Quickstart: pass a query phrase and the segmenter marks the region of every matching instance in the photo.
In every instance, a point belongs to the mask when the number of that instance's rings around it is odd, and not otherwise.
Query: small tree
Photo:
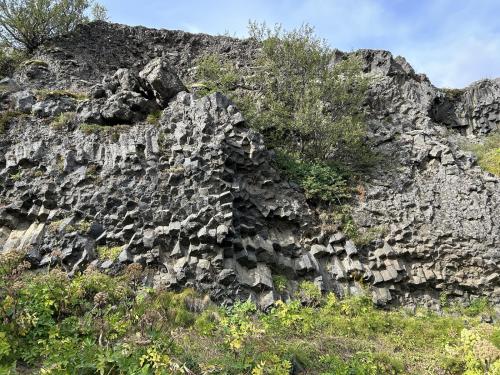
[[[333,52],[324,41],[316,37],[312,28],[306,25],[294,31],[283,31],[279,26],[272,29],[251,22],[250,27],[250,36],[262,43],[262,49],[256,81],[260,91],[251,118],[253,125],[267,136],[268,144],[272,147],[283,149],[288,153],[298,154],[302,158],[312,161],[324,161],[329,159],[343,157],[363,144],[366,131],[363,119],[363,102],[369,81],[362,73],[361,62],[353,55],[333,65]]]
[[[109,19],[106,7],[98,3],[95,3],[92,9],[92,16],[93,20],[98,21],[108,21]]]
[[[93,0],[0,0],[0,37],[11,47],[20,48],[24,49],[29,53],[33,52],[36,48],[52,37],[72,31],[78,24],[89,21],[86,12],[93,3]],[[103,9],[99,9],[98,14],[101,18],[103,14]]]

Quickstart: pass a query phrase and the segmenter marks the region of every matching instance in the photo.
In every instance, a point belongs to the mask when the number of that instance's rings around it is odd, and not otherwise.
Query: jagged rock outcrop
[[[500,122],[500,79],[492,80],[486,79],[474,83],[464,90],[448,90],[434,99],[434,104],[431,110],[430,114],[433,119],[450,127],[455,128],[467,135],[482,135],[487,134],[497,129]]]
[[[500,180],[476,166],[475,157],[458,147],[465,136],[478,137],[499,129],[500,86],[497,81],[481,81],[453,96],[434,87],[424,75],[417,74],[405,60],[384,51],[362,50],[358,52],[372,81],[367,106],[371,140],[383,159],[358,196],[353,215],[362,231],[375,231],[377,235],[358,247],[342,233],[325,229],[297,186],[283,179],[273,165],[273,153],[265,148],[260,135],[248,129],[239,110],[219,93],[201,99],[188,92],[182,81],[191,76],[196,57],[214,51],[234,60],[243,69],[251,64],[257,48],[251,41],[100,23],[93,23],[55,41],[39,52],[41,62],[25,64],[9,82],[1,104],[27,114],[12,120],[0,141],[0,252],[12,248],[26,249],[28,259],[36,266],[60,263],[72,274],[92,264],[110,273],[117,272],[128,263],[139,262],[147,267],[146,283],[173,288],[192,286],[209,293],[216,301],[229,303],[235,299],[253,297],[264,309],[280,296],[286,298],[302,280],[311,280],[323,289],[342,294],[359,292],[364,284],[370,288],[375,302],[381,305],[395,303],[436,305],[441,292],[465,300],[484,295],[497,305],[500,301]],[[38,88],[57,88],[84,91],[85,100],[62,93],[41,98],[35,94]],[[122,247],[117,260],[99,259],[99,247]],[[48,125],[59,113],[77,112],[62,128]],[[284,276],[288,281],[286,290],[276,290],[273,277]],[[145,121],[147,115],[163,110],[157,125]],[[89,132],[80,123],[101,124]],[[344,56],[337,52],[334,62]]]
[[[356,222],[365,228],[382,227],[389,233],[374,251],[369,251],[368,258],[380,264],[376,253],[381,251],[396,263],[393,267],[381,264],[381,269],[392,274],[376,285],[385,288],[384,295],[396,295],[431,303],[442,293],[452,296],[488,295],[497,304],[500,290],[497,283],[498,273],[500,186],[498,178],[481,170],[475,163],[471,154],[463,151],[459,145],[464,141],[455,130],[457,125],[436,123],[435,118],[428,116],[434,112],[436,103],[443,97],[442,91],[437,89],[423,76],[415,73],[387,55],[385,64],[393,65],[394,74],[388,74],[386,68],[382,72],[372,65],[366,70],[374,73],[376,84],[372,86],[371,127],[377,147],[391,164],[388,168],[380,168],[374,178],[367,184],[364,198],[355,209]],[[472,85],[463,90],[462,108],[471,108],[477,103],[476,109],[461,113],[469,134],[486,134],[499,128],[500,122],[496,114],[500,97],[500,88],[492,80]],[[361,51],[361,55],[374,53]],[[481,91],[478,87],[488,88]]]

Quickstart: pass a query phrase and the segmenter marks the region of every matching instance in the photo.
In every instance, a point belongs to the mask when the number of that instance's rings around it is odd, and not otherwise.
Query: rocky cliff
[[[11,79],[2,80],[2,110],[14,110],[0,139],[0,250],[23,249],[34,267],[61,265],[72,274],[92,265],[113,274],[134,261],[146,267],[145,283],[172,288],[194,287],[210,294],[215,301],[229,303],[238,298],[253,298],[264,308],[295,290],[301,280],[312,280],[324,290],[354,294],[368,287],[376,304],[437,305],[441,294],[466,301],[483,295],[495,304],[500,303],[500,179],[478,168],[475,157],[460,147],[464,139],[478,139],[498,129],[500,122],[500,82],[486,79],[451,94],[433,86],[425,76],[417,74],[405,60],[384,51],[363,50],[355,52],[362,57],[365,73],[372,77],[367,107],[371,139],[384,160],[364,186],[355,204],[353,217],[362,231],[378,233],[368,243],[357,246],[339,231],[325,229],[297,186],[283,178],[274,166],[273,152],[266,149],[260,135],[249,129],[237,108],[221,93],[199,98],[185,87],[197,58],[207,52],[222,54],[244,70],[250,66],[258,48],[253,41],[93,22],[47,45]],[[116,260],[99,256],[103,249],[119,249]],[[288,281],[285,288],[277,288],[276,276]],[[147,119],[162,110],[157,124]]]

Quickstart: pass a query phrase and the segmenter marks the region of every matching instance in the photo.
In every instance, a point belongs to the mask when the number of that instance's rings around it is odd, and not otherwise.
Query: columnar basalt
[[[360,231],[376,231],[374,238],[360,246],[337,230],[325,231],[298,186],[282,177],[275,166],[273,152],[265,148],[261,135],[249,129],[241,112],[225,97],[218,93],[200,99],[182,84],[191,74],[196,58],[208,52],[222,53],[245,71],[258,51],[255,42],[94,22],[54,41],[38,53],[39,60],[24,65],[12,79],[3,80],[2,108],[17,111],[0,138],[0,251],[16,248],[25,250],[32,265],[39,267],[61,265],[72,275],[91,265],[113,274],[134,261],[147,267],[144,283],[176,289],[191,286],[208,293],[218,303],[251,298],[266,309],[278,297],[287,298],[303,279],[315,282],[322,290],[345,294],[370,289],[376,304],[437,305],[441,293],[466,300],[484,295],[497,305],[500,301],[500,187],[499,178],[479,169],[473,156],[459,147],[465,136],[479,138],[498,130],[500,94],[498,80],[484,80],[457,92],[444,92],[434,87],[424,75],[416,74],[406,61],[385,51],[357,51],[372,82],[367,102],[369,137],[384,160],[371,174],[352,210]],[[122,247],[117,259],[104,259],[98,255],[100,247]],[[284,290],[275,286],[276,275],[288,281]],[[145,119],[162,111],[157,123]]]

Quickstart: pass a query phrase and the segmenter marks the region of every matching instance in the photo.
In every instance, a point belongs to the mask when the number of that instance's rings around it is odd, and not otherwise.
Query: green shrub
[[[273,283],[275,290],[279,293],[281,293],[285,291],[287,287],[288,281],[288,280],[285,276],[281,275],[273,275]]]
[[[65,0],[5,0],[0,2],[0,34],[3,40],[10,46],[25,49],[28,53],[32,53],[38,47],[53,37],[70,32],[79,24],[89,20],[85,13],[94,2],[86,0],[73,0],[69,1]]]
[[[0,373],[28,372],[54,374],[188,374],[192,373],[245,374],[289,374],[293,364],[310,374],[460,374],[498,374],[500,355],[497,324],[481,323],[481,317],[462,315],[458,310],[449,315],[445,312],[440,316],[424,309],[411,314],[401,309],[386,311],[377,309],[367,296],[349,296],[340,300],[332,293],[322,297],[317,287],[310,282],[302,283],[298,290],[316,302],[304,304],[299,300],[279,301],[266,313],[260,312],[252,301],[239,302],[229,307],[216,307],[190,288],[180,292],[133,286],[131,281],[144,274],[141,266],[131,264],[124,275],[110,276],[92,267],[70,278],[60,270],[32,272],[23,267],[24,252],[0,253]],[[474,310],[484,311],[485,302],[474,303]]]
[[[466,148],[474,153],[478,159],[478,164],[485,170],[495,175],[500,176],[500,131],[497,131],[486,137],[482,144],[469,144]]]
[[[230,96],[232,91],[235,90],[239,77],[233,65],[228,61],[223,61],[219,55],[213,54],[209,54],[203,56],[197,60],[195,78],[198,81],[190,86],[198,91],[203,96],[216,92],[220,92],[226,95]]]
[[[16,69],[20,66],[26,57],[22,52],[14,49],[2,47],[0,45],[0,79],[6,77],[11,77]]]
[[[448,99],[455,101],[459,99],[463,95],[464,91],[463,89],[447,88],[440,89],[445,95]]]
[[[276,160],[278,168],[291,180],[299,184],[304,190],[306,197],[312,201],[329,202],[340,204],[351,197],[351,189],[348,187],[347,180],[335,167],[324,162],[303,160],[298,157],[282,152],[278,152]]]
[[[0,113],[0,134],[4,134],[7,131],[9,123],[13,119],[23,116],[23,114],[19,112],[15,111],[4,111]]]
[[[24,259],[26,254],[21,250],[7,250],[1,253],[0,254],[0,275],[1,281],[4,281],[4,278],[12,273],[21,263]]]
[[[388,233],[388,227],[384,225],[372,227],[363,230],[363,231],[358,230],[356,235],[351,238],[355,244],[355,245],[360,246],[364,246],[368,245],[373,241],[384,236]]]
[[[320,304],[321,298],[321,291],[317,285],[310,281],[302,281],[299,285],[298,292],[298,296],[300,300],[310,306],[316,306]]]
[[[289,360],[281,359],[277,354],[266,353],[266,355],[259,359],[258,363],[252,370],[252,375],[289,375],[292,368],[292,364]]]
[[[53,120],[50,125],[54,130],[62,130],[66,128],[75,121],[76,116],[76,112],[64,112],[66,113],[62,113]]]
[[[358,226],[354,220],[352,216],[352,207],[346,204],[342,204],[334,208],[333,212],[324,212],[320,214],[320,218],[324,221],[332,222],[337,224],[337,229],[339,229],[350,239],[356,242],[360,236],[360,232]]]
[[[107,8],[103,5],[95,2],[91,10],[93,20],[98,21],[104,21],[108,22],[109,20]]]
[[[97,248],[97,252],[98,256],[101,261],[108,260],[114,261],[114,260],[118,258],[119,254],[123,251],[123,246],[112,247],[100,246],[98,247]]]
[[[489,339],[492,344],[494,344],[497,349],[500,349],[500,329],[497,328],[493,330]]]
[[[253,23],[250,27],[250,36],[262,43],[262,53],[260,57],[256,80],[260,88],[258,103],[251,118],[251,123],[267,137],[268,143],[273,147],[296,153],[302,158],[312,161],[317,160],[339,159],[346,161],[358,155],[357,150],[363,146],[366,132],[362,106],[368,86],[368,81],[362,73],[360,60],[353,55],[332,66],[333,51],[327,46],[326,42],[316,37],[312,28],[306,25],[294,31],[284,31],[279,27],[272,29]]]
[[[333,52],[324,41],[317,38],[312,28],[307,25],[292,31],[284,31],[279,27],[272,30],[263,25],[250,24],[250,36],[261,44],[261,51],[252,70],[252,76],[243,78],[244,69],[236,70],[233,63],[214,54],[202,56],[197,63],[195,77],[197,81],[192,87],[204,95],[219,91],[230,97],[241,110],[250,126],[263,134],[267,146],[279,152],[278,165],[288,176],[302,186],[311,201],[326,203],[339,203],[350,197],[351,177],[364,173],[378,160],[367,143],[363,104],[369,81],[362,73],[362,64],[358,57],[350,55],[338,62],[332,67]],[[240,81],[248,81],[253,90],[247,90],[237,86]]]
[[[161,117],[162,113],[161,111],[157,111],[153,112],[148,115],[146,120],[147,122],[148,123],[152,125],[156,125],[158,124]]]
[[[481,297],[473,300],[472,301],[468,306],[463,309],[463,313],[468,316],[472,316],[472,317],[487,313],[493,313],[492,308],[487,298],[483,297]]]

